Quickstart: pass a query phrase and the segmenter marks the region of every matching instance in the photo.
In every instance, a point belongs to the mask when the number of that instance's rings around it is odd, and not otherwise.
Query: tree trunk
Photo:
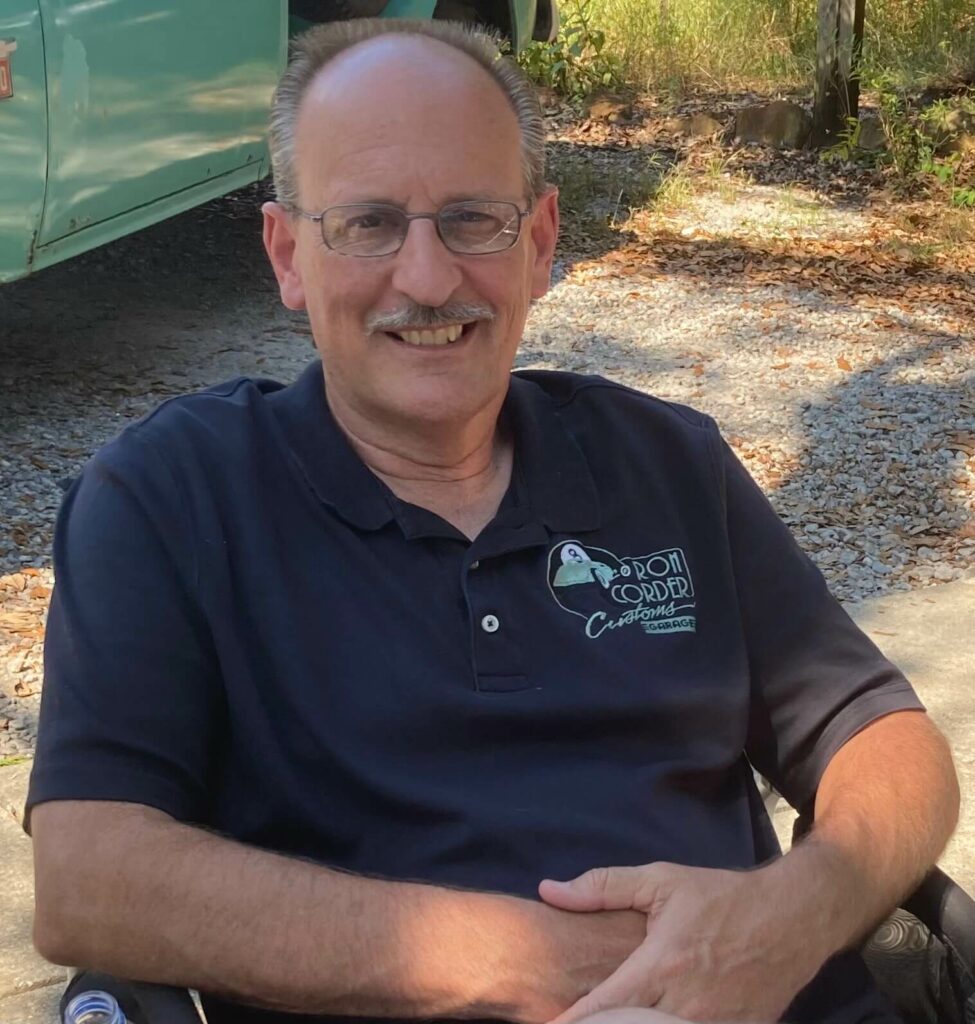
[[[815,146],[831,145],[847,127],[847,120],[858,117],[859,83],[858,71],[862,52],[865,9],[865,0],[818,0],[817,77],[811,143]]]

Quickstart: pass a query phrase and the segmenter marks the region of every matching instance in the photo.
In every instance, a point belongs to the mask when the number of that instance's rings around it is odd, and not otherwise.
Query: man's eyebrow
[[[511,198],[504,196],[492,189],[483,189],[476,192],[453,193],[447,196],[439,203],[438,207],[458,202],[475,201],[497,201],[514,202]],[[346,199],[329,204],[329,206],[368,205],[378,205],[391,206],[405,211],[408,204],[389,197],[371,196],[366,198]]]
[[[482,189],[475,193],[468,192],[452,194],[445,199],[443,205],[450,203],[468,201],[512,201],[508,198],[503,196],[493,189]]]

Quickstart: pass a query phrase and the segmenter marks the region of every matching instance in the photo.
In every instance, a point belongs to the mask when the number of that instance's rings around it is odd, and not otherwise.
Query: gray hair
[[[294,162],[295,146],[295,127],[301,102],[309,85],[321,70],[339,54],[362,42],[389,34],[420,36],[437,40],[467,55],[488,72],[504,93],[516,115],[520,128],[523,175],[527,196],[534,201],[545,191],[544,123],[537,95],[533,86],[514,61],[501,56],[497,37],[483,29],[453,21],[369,18],[323,24],[309,30],[293,40],[290,63],[279,81],[272,103],[269,141],[275,190],[278,201],[290,211],[300,207]]]

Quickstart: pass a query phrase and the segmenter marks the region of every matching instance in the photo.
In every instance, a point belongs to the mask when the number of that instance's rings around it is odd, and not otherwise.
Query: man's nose
[[[411,220],[403,245],[396,255],[392,283],[395,289],[418,304],[433,307],[441,306],[449,300],[463,279],[457,256],[448,249],[440,238],[433,220]]]

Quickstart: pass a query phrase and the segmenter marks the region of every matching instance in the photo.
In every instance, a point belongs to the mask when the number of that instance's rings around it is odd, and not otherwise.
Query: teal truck
[[[260,179],[271,171],[264,132],[271,93],[286,62],[289,37],[319,22],[352,17],[443,17],[474,21],[500,30],[518,50],[533,38],[550,39],[557,29],[556,0],[0,0],[0,282],[10,281],[113,240]]]

